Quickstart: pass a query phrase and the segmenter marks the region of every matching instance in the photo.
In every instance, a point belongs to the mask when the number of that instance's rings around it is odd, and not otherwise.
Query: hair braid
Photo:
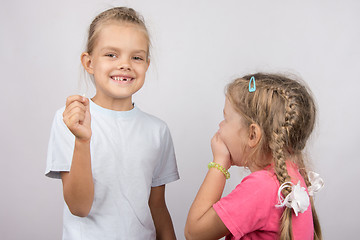
[[[288,147],[290,144],[290,134],[292,130],[295,119],[294,113],[295,105],[291,98],[288,90],[285,90],[278,87],[277,91],[279,95],[284,101],[284,118],[280,120],[279,124],[281,124],[280,129],[275,129],[272,140],[275,144],[270,144],[270,149],[272,149],[274,161],[275,161],[275,173],[279,181],[280,186],[281,185],[286,182],[290,182],[291,178],[288,173],[287,168],[286,162],[285,147],[289,152]],[[280,231],[280,239],[283,240],[293,239],[292,228],[292,212],[290,208],[285,208],[285,209],[281,218]],[[283,197],[286,197],[291,191],[291,187],[287,187],[282,190]]]
[[[298,137],[298,135],[295,135],[291,128],[295,126],[303,120],[299,119],[301,114],[299,110],[299,103],[303,102],[304,99],[301,99],[301,95],[296,92],[302,89],[297,88],[282,92],[285,100],[285,122],[284,127],[286,128],[289,139],[289,149],[290,153],[294,154],[298,154],[305,146],[307,137],[305,141]],[[292,233],[291,220],[292,213],[290,208],[286,208],[284,212],[282,218],[280,239],[293,239]],[[310,200],[313,218],[314,230],[314,239],[318,240],[322,239],[321,229],[317,215],[312,197],[310,195]],[[311,184],[301,155],[300,158],[297,162],[299,168],[299,172],[303,178],[307,187],[311,187]],[[283,191],[284,196],[287,196],[286,190],[284,193]],[[310,108],[314,107],[310,104]]]
[[[310,201],[312,213],[313,218],[314,230],[314,240],[321,240],[322,238],[322,233],[321,228],[317,214],[314,204],[314,200],[312,196],[310,196]],[[308,188],[309,187],[312,186],[311,185],[307,172],[304,166],[300,167],[299,165],[299,171],[303,178]]]

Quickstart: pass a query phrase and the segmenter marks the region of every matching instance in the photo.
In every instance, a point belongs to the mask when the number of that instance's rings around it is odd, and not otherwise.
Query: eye
[[[114,58],[118,57],[117,56],[117,55],[113,53],[109,53],[104,55],[107,57]]]
[[[134,56],[133,59],[137,61],[142,61],[145,59],[143,57],[139,56]]]

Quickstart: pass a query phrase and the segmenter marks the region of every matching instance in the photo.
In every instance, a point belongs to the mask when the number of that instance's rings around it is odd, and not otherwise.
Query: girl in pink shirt
[[[314,101],[310,93],[302,83],[280,75],[259,73],[238,78],[228,85],[224,110],[224,119],[219,125],[219,129],[213,138],[211,144],[214,160],[209,165],[209,171],[190,209],[185,228],[185,235],[187,239],[218,239],[225,236],[230,239],[322,239],[321,230],[314,206],[312,197],[313,193],[320,189],[323,183],[316,173],[308,172],[303,159],[302,152],[314,126],[316,111]],[[252,172],[228,195],[221,198],[226,181],[230,176],[228,169],[233,165],[247,167]]]

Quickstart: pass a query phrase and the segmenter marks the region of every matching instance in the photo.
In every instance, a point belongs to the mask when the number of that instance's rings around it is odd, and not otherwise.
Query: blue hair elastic
[[[255,78],[253,75],[250,79],[249,86],[249,92],[255,92],[256,88]],[[253,86],[251,86],[252,84],[253,81]]]

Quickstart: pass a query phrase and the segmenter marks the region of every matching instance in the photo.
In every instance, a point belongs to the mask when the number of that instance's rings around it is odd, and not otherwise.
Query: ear
[[[150,58],[148,58],[147,61],[147,66],[146,71],[147,71],[150,65]]]
[[[94,73],[93,67],[92,64],[92,58],[90,54],[86,52],[83,52],[81,55],[81,62],[84,68],[88,73],[93,75]]]
[[[252,148],[256,146],[259,142],[261,140],[262,136],[261,127],[260,129],[259,125],[252,123],[249,127],[249,135],[248,144],[250,148]]]

